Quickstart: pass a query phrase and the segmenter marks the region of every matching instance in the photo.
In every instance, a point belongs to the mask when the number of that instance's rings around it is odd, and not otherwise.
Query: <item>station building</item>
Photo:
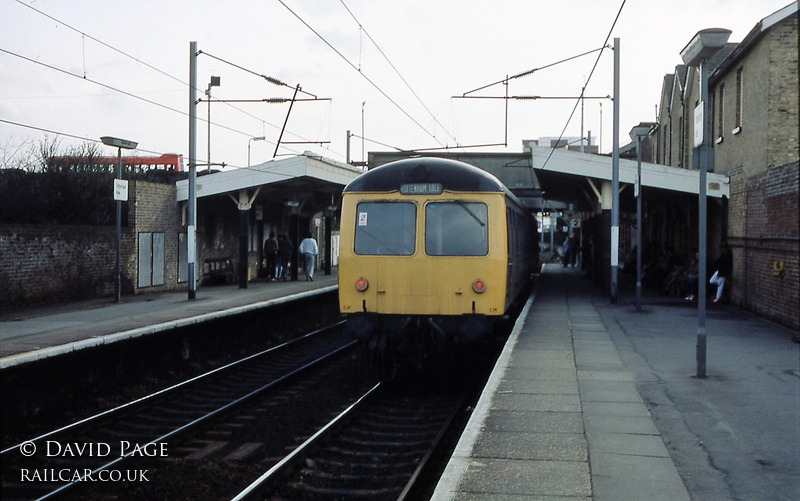
[[[295,255],[291,261],[298,264],[296,253],[300,240],[310,233],[319,243],[318,268],[329,271],[337,256],[335,230],[338,224],[338,210],[343,187],[361,173],[362,169],[308,153],[240,169],[197,176],[197,279],[232,282],[246,288],[248,281],[266,277],[263,244],[271,232],[286,234],[292,242]],[[114,226],[1,224],[0,229],[0,279],[5,285],[0,291],[0,304],[3,308],[50,302],[71,301],[114,294],[114,277],[116,254],[116,235]],[[188,181],[153,182],[137,178],[130,181],[121,234],[121,288],[124,295],[188,289],[187,218]],[[298,266],[291,270],[295,279]]]
[[[733,303],[800,330],[800,239],[798,169],[798,143],[800,139],[798,120],[798,6],[796,1],[759,21],[740,43],[730,43],[709,61],[709,98],[712,109],[713,172],[728,177],[730,184],[730,198],[709,203],[709,256],[714,256],[718,243],[725,241],[733,252],[733,278],[730,290]],[[700,76],[697,68],[678,65],[674,72],[664,77],[657,128],[651,134],[652,150],[647,152],[658,163],[697,171],[698,160],[692,148],[694,129],[693,113],[700,100]],[[697,220],[696,205],[690,208],[690,220]]]
[[[730,302],[795,329],[800,329],[800,220],[798,94],[798,2],[794,2],[758,22],[741,43],[729,43],[709,61],[713,132],[713,160],[707,183],[708,204],[707,267],[710,275],[722,242],[732,249],[734,266],[729,288]],[[595,283],[608,290],[610,259],[610,200],[611,158],[577,152],[564,141],[548,147],[542,140],[526,142],[521,154],[453,153],[436,154],[474,164],[498,176],[534,213],[558,215],[557,237],[542,235],[542,244],[552,255],[577,221],[582,227],[578,233],[582,240],[590,241]],[[643,250],[691,255],[698,249],[698,152],[693,148],[694,112],[700,101],[700,76],[697,68],[680,65],[664,79],[657,123],[649,123],[651,134],[642,141]],[[620,147],[620,268],[630,267],[635,247],[635,163],[624,158],[636,158],[636,142]],[[410,156],[413,152],[370,152],[370,167]]]
[[[713,170],[708,176],[708,253],[710,274],[719,243],[726,242],[733,250],[734,265],[730,289],[730,302],[800,330],[800,211],[798,181],[798,17],[796,1],[759,21],[742,42],[729,44],[711,60],[710,89],[714,123]],[[321,245],[320,265],[324,270],[335,264],[337,216],[342,188],[363,170],[307,153],[233,171],[198,176],[197,279],[203,279],[205,263],[230,263],[234,281],[246,288],[247,281],[265,277],[263,243],[271,231],[288,234],[296,250],[301,237],[310,232]],[[558,234],[542,235],[542,244],[552,253],[566,234],[578,228],[582,246],[594,249],[589,257],[596,284],[606,288],[610,258],[610,158],[526,140],[521,153],[436,153],[477,165],[495,174],[535,213],[551,216]],[[697,249],[698,189],[698,159],[691,145],[694,134],[693,111],[699,101],[698,69],[680,65],[664,79],[657,123],[642,143],[644,212],[643,241],[685,255]],[[24,304],[55,297],[66,300],[113,293],[114,234],[113,228],[0,227],[0,276],[7,285],[0,293],[3,304]],[[187,288],[187,181],[164,183],[131,181],[126,224],[122,236],[123,293],[130,294]],[[636,145],[622,146],[619,257],[622,266],[634,252],[635,218],[634,161]],[[370,152],[370,167],[416,154],[412,152]]]

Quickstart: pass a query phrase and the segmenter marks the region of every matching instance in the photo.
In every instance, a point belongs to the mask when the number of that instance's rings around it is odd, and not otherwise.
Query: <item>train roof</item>
[[[497,177],[475,166],[459,161],[433,157],[417,157],[390,162],[370,170],[353,180],[344,188],[344,192],[354,192],[395,191],[400,190],[402,186],[409,186],[440,185],[441,189],[452,191],[500,192],[510,193]]]

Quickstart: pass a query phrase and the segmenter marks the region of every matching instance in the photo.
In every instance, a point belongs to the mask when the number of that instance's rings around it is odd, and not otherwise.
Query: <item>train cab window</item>
[[[437,202],[429,203],[426,207],[425,238],[426,254],[433,256],[482,256],[488,254],[488,220],[486,203],[456,202]]]
[[[413,255],[415,248],[416,205],[411,203],[385,202],[363,202],[358,204],[355,233],[354,252],[359,255]]]

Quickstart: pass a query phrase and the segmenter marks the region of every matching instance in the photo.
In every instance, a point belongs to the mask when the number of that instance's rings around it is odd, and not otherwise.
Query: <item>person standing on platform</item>
[[[730,276],[732,272],[733,263],[731,251],[726,243],[721,243],[720,246],[721,254],[715,264],[715,272],[708,283],[717,286],[717,291],[713,303],[718,303],[721,299],[723,294],[726,281]]]
[[[289,237],[289,235],[284,233],[283,235],[284,237],[283,241],[279,243],[279,255],[281,256],[283,267],[281,278],[285,281],[290,268],[293,250],[293,243]],[[296,262],[293,266],[297,266]]]
[[[277,278],[277,266],[278,244],[274,231],[269,233],[269,237],[264,244],[264,251],[266,258],[267,281],[273,280]]]
[[[315,239],[314,240],[309,232],[300,244],[298,251],[303,256],[307,281],[313,281],[313,275],[315,264],[315,258],[318,253],[318,245]]]
[[[569,265],[574,268],[576,261],[578,257],[578,240],[575,232],[572,232],[568,239],[569,253]]]

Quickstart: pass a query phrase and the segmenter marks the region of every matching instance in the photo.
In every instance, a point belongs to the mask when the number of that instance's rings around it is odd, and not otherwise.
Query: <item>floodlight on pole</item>
[[[187,216],[187,231],[186,235],[187,249],[187,283],[188,300],[192,301],[196,299],[196,253],[197,248],[195,240],[196,234],[197,213],[196,193],[197,143],[196,139],[197,133],[197,54],[197,41],[190,42],[189,73],[190,84],[189,89],[189,162]]]
[[[636,302],[636,312],[641,311],[642,301],[642,284],[641,280],[642,276],[642,193],[641,189],[642,139],[648,135],[653,128],[653,124],[640,123],[638,126],[633,127],[630,133],[630,137],[637,142],[637,172],[635,188],[635,193],[637,208],[637,257]]]
[[[620,91],[620,38],[614,38],[614,79],[613,110],[612,171],[611,196],[612,200],[610,234],[610,275],[609,294],[611,303],[616,304],[618,300],[618,272],[619,250],[619,159],[620,155],[619,144]]]
[[[121,202],[127,199],[127,186],[124,186],[124,194],[117,194],[118,187],[122,178],[122,172],[121,149],[134,149],[138,146],[137,142],[109,136],[104,136],[100,138],[103,144],[118,148],[118,159],[115,180],[115,189],[114,196],[116,207],[116,256],[115,279],[115,303],[121,302]]]
[[[208,98],[207,135],[207,172],[210,172],[212,162],[211,159],[211,115],[210,111],[211,97],[211,88],[214,87],[220,86],[221,80],[220,76],[211,76],[210,81],[208,87],[205,92]]]
[[[695,67],[699,66],[700,78],[701,101],[694,113],[702,115],[702,135],[694,144],[699,150],[698,240],[698,322],[696,356],[698,378],[706,378],[706,350],[707,334],[705,322],[706,312],[707,206],[707,172],[709,168],[710,138],[710,113],[708,85],[708,61],[721,49],[726,46],[731,30],[716,28],[700,30],[680,53],[685,65]]]
[[[260,136],[258,137],[252,137],[248,139],[248,163],[247,161],[248,168],[251,164],[250,160],[251,142],[254,141],[263,141],[266,139],[265,136]]]

